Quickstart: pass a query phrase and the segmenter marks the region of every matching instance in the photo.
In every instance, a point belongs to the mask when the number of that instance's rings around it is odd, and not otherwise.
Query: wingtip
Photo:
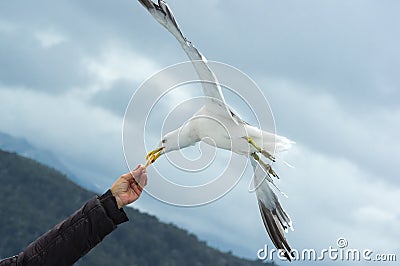
[[[146,0],[138,0],[141,5],[142,3],[142,7],[143,5],[146,9],[150,10],[148,9],[154,8],[154,5],[152,1]]]
[[[291,249],[283,233],[283,231],[278,220],[277,216],[273,214],[273,212],[265,207],[265,206],[259,199],[258,203],[262,218],[267,232],[276,248],[282,251],[285,257],[290,261],[292,260]],[[291,225],[287,225],[291,228],[292,228]],[[285,228],[286,232],[287,228]]]

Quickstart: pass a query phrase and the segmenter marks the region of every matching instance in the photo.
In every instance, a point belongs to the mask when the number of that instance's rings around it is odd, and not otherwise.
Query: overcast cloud
[[[383,253],[397,252],[400,245],[400,211],[400,184],[398,176],[400,122],[400,49],[400,2],[372,0],[332,1],[305,0],[299,1],[171,1],[170,5],[184,33],[208,59],[224,62],[239,68],[255,80],[267,97],[275,116],[278,132],[297,142],[296,146],[284,156],[296,168],[292,169],[280,164],[276,165],[281,177],[279,185],[290,198],[281,200],[294,221],[295,231],[286,235],[294,248],[329,248],[340,237],[346,237],[351,248],[368,249]],[[149,16],[136,0],[111,1],[45,0],[30,2],[16,0],[0,2],[0,131],[26,139],[37,147],[51,151],[80,178],[97,186],[100,192],[110,186],[116,176],[127,170],[122,148],[122,128],[123,114],[131,96],[143,81],[164,67],[187,60],[177,42]],[[138,203],[139,208],[194,232],[212,245],[255,260],[257,250],[270,242],[262,225],[254,195],[247,192],[252,170],[248,168],[243,179],[229,194],[214,203],[196,208],[180,208],[166,205],[145,195]],[[143,164],[145,154],[138,154],[134,160]],[[138,113],[148,107],[137,106]],[[149,169],[150,182],[153,169]]]

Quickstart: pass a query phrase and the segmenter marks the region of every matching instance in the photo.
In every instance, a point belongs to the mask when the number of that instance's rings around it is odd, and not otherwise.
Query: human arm
[[[117,228],[118,224],[128,221],[128,218],[121,207],[133,202],[138,199],[141,194],[142,188],[140,185],[145,185],[147,181],[147,176],[142,166],[138,166],[135,170],[120,177],[109,190],[100,197],[96,197],[90,200],[80,209],[29,245],[25,250],[18,255],[0,262],[0,266],[19,265],[17,266],[34,265],[54,265],[65,266],[73,264],[94,247],[107,235]],[[134,175],[137,181],[134,181]],[[120,199],[120,205],[117,203]]]

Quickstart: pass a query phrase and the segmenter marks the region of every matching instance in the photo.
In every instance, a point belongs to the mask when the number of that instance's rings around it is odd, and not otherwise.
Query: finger
[[[143,190],[143,188],[138,182],[134,182],[136,183],[131,184],[131,188],[135,188],[135,187],[139,189],[139,190]]]
[[[135,178],[135,174],[133,172],[138,170],[141,166],[140,164],[133,170],[132,170],[128,173],[122,175],[121,177],[122,177],[127,180],[132,179],[130,178]]]
[[[137,181],[135,179],[131,179],[130,181],[130,185],[139,185]]]
[[[147,168],[143,168],[141,172],[141,176],[145,174],[147,174],[146,169]]]
[[[136,179],[135,179],[138,185],[140,184],[140,180],[142,179],[142,174],[143,176],[142,172],[140,172]]]
[[[142,165],[141,164],[138,170],[139,171],[142,173],[142,172],[146,171],[146,166]]]
[[[146,186],[147,184],[147,175],[148,174],[144,173],[140,176],[139,182],[138,182],[140,187],[142,187],[142,188]]]
[[[132,179],[133,178],[133,174],[131,172],[127,172],[129,173],[126,173],[122,175],[121,174],[121,178],[122,178],[128,181]]]
[[[131,187],[135,193],[139,196],[141,195],[142,191],[142,189],[139,185],[133,184]]]
[[[140,178],[139,183],[137,182],[135,182],[131,184],[131,188],[136,192],[134,193],[138,193],[139,190],[141,192],[146,184],[147,184],[147,175],[142,175]],[[139,193],[138,195],[140,195]]]
[[[139,164],[136,168],[136,169],[131,171],[131,172],[133,175],[136,181],[138,180],[143,170],[144,169],[145,169],[143,165],[141,164]]]

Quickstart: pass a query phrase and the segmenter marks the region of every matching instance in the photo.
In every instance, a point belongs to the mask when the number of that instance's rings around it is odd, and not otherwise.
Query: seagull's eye
[[[163,144],[166,143],[166,139],[163,139],[162,142]]]

